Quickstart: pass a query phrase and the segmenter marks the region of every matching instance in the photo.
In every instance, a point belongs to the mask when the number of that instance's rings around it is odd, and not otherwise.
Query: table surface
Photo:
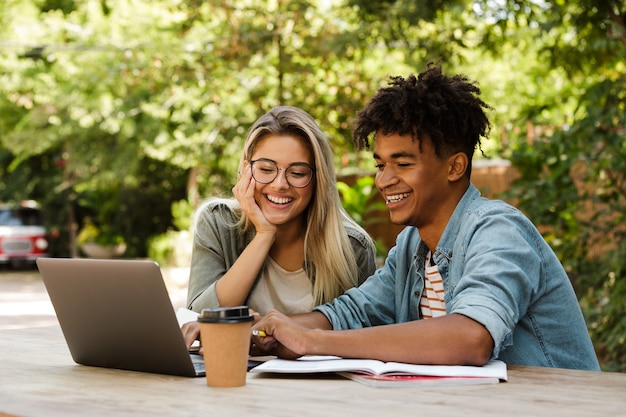
[[[510,366],[508,382],[491,385],[475,385],[428,387],[396,387],[378,388],[366,386],[337,376],[321,375],[270,377],[259,374],[248,374],[246,387],[236,388],[208,388],[204,378],[188,378],[83,366],[72,361],[59,326],[0,331],[0,415],[31,416],[162,416],[341,416],[351,413],[360,416],[376,416],[413,415],[442,417],[451,416],[548,416],[563,415],[572,416],[626,415],[626,374]]]

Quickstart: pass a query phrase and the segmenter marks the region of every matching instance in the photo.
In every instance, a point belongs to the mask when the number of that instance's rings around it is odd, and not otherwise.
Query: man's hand
[[[265,315],[261,320],[254,324],[253,330],[263,331],[266,336],[253,336],[253,342],[259,350],[268,354],[273,354],[281,358],[290,359],[294,359],[303,355],[311,353],[311,344],[315,330],[302,326],[292,319],[277,311],[272,310]]]

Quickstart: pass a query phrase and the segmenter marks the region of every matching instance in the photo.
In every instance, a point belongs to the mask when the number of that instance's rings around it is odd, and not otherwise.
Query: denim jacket
[[[447,313],[457,313],[469,317],[485,326],[493,338],[494,348],[492,356],[510,364],[564,368],[599,370],[599,366],[578,301],[568,277],[559,260],[532,223],[517,209],[501,201],[484,199],[474,185],[470,185],[454,211],[433,255],[443,280]],[[424,264],[428,249],[422,241],[417,228],[408,226],[398,235],[395,247],[391,249],[383,267],[358,288],[351,289],[334,301],[315,308],[325,315],[335,329],[347,329],[411,321],[420,319],[420,299],[424,286]]]
[[[216,283],[235,262],[243,251],[253,238],[255,234],[254,229],[242,234],[234,225],[238,219],[235,212],[238,207],[237,201],[233,199],[216,198],[209,201],[199,210],[195,225],[194,239],[188,288],[187,308],[199,312],[204,308],[220,307],[215,288]],[[360,284],[375,271],[375,250],[373,242],[363,229],[358,228],[344,220],[344,226],[354,251],[359,273],[356,283]],[[261,279],[263,267],[261,268],[254,285]]]

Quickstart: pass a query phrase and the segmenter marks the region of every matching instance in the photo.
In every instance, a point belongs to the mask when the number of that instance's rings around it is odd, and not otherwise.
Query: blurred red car
[[[0,264],[9,264],[13,265],[26,262],[31,263],[35,261],[38,257],[48,256],[48,241],[45,227],[43,225],[43,214],[37,203],[32,201],[25,201],[17,205],[0,204]]]

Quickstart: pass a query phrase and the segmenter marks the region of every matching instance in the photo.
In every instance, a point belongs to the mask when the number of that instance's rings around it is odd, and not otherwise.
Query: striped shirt
[[[446,314],[443,282],[436,263],[431,265],[431,253],[429,252],[425,261],[425,267],[424,290],[420,302],[420,307],[423,318],[430,318],[442,316]]]

